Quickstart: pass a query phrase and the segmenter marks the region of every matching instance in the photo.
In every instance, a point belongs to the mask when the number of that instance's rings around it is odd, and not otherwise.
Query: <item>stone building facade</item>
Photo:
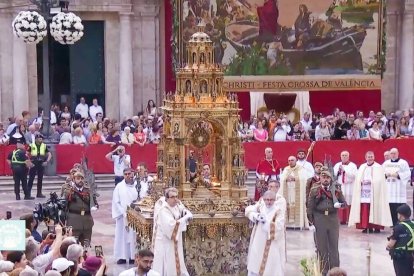
[[[382,83],[382,108],[388,111],[400,109],[406,109],[414,106],[414,0],[387,0],[386,15],[386,34],[387,42],[386,69]]]
[[[152,99],[158,102],[162,84],[161,68],[163,53],[162,40],[163,9],[163,0],[70,0],[69,10],[75,13],[84,20],[104,21],[105,104],[104,108],[106,115],[112,118],[121,118],[132,115],[145,108],[148,100]],[[20,114],[22,110],[29,110],[34,116],[37,112],[37,107],[42,105],[42,98],[38,91],[37,53],[35,45],[27,45],[13,35],[11,25],[12,21],[19,11],[32,9],[36,8],[27,0],[2,0],[0,4],[0,31],[2,35],[0,42],[0,120]]]
[[[160,103],[161,93],[164,89],[165,79],[164,69],[165,65],[165,1],[171,0],[71,0],[69,9],[85,20],[104,22],[104,59],[105,67],[104,78],[105,104],[104,109],[107,116],[119,119],[133,114],[144,109],[150,98]],[[42,105],[42,96],[38,92],[38,70],[36,45],[28,45],[13,36],[11,22],[20,10],[35,9],[29,4],[29,0],[1,0],[0,5],[0,32],[2,36],[0,40],[0,120],[4,121],[8,117],[20,114],[22,110],[29,110],[34,115],[37,111],[37,107]],[[386,65],[387,69],[384,75],[382,90],[382,107],[386,110],[402,109],[414,106],[414,0],[387,0],[386,30],[387,36],[387,48]]]

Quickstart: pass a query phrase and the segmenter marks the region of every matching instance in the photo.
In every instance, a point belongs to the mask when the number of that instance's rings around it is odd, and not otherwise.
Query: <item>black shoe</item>
[[[116,263],[119,264],[126,264],[126,260],[124,259],[119,259],[119,261],[118,259]]]
[[[40,198],[46,198],[46,196],[42,194],[39,194],[35,197]]]
[[[380,233],[380,229],[376,229],[375,228],[374,233]]]
[[[26,196],[25,195],[24,200],[34,200],[35,198],[30,196]]]
[[[368,231],[368,229],[365,229],[361,232],[363,233],[367,233]]]
[[[131,259],[129,260],[129,264],[135,264],[135,261]]]
[[[16,195],[16,200],[21,200],[20,195]]]

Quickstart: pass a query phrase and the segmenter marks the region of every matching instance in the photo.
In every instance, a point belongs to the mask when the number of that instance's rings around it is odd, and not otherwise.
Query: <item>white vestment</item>
[[[334,177],[337,178],[337,182],[341,185],[341,189],[345,198],[346,202],[350,205],[352,202],[352,198],[353,188],[358,170],[356,164],[352,162],[350,162],[347,164],[342,164],[342,162],[338,162],[334,167],[333,169],[334,173]]]
[[[145,179],[140,180],[140,200],[148,195],[149,183],[152,183],[153,181],[153,177],[149,176]]]
[[[249,276],[259,275],[262,264],[264,265],[263,276],[283,276],[286,261],[285,226],[286,202],[284,198],[280,195],[277,195],[275,203],[271,208],[267,208],[263,200],[259,200],[256,204],[250,206],[245,209],[245,214],[254,225],[251,235],[248,256],[248,262],[247,267]],[[255,221],[259,213],[266,218],[266,222],[264,223]],[[270,240],[271,244],[266,255],[266,243]],[[263,257],[267,255],[267,260]]]
[[[300,228],[302,229],[308,227],[308,221],[306,213],[306,208],[305,204],[306,198],[306,186],[307,180],[308,175],[301,165],[296,164],[293,168],[289,166],[285,167],[281,175],[280,180],[281,185],[278,194],[282,195],[285,198],[287,205],[286,227]],[[289,178],[294,178],[296,181],[288,181]]]
[[[154,257],[153,270],[159,273],[163,276],[188,276],[189,274],[185,265],[183,251],[182,232],[186,231],[187,221],[181,218],[181,209],[178,205],[174,207],[170,207],[166,202],[158,212],[156,224],[156,229],[154,244],[153,243],[154,251]],[[177,263],[179,263],[180,272],[177,274]],[[176,260],[176,253],[178,253],[178,260]]]
[[[361,203],[370,203],[369,223],[385,226],[393,225],[392,223],[389,205],[388,195],[385,182],[384,171],[381,165],[375,162],[369,167],[366,162],[359,167],[354,186],[353,196],[348,224],[348,226],[352,226],[360,222],[360,217]],[[369,188],[364,189],[364,184],[368,184]],[[369,197],[368,200],[364,198]]]
[[[136,234],[130,227],[128,231],[126,230],[127,222],[126,214],[128,206],[137,199],[138,193],[135,186],[136,182],[131,185],[126,184],[124,180],[119,183],[116,186],[113,193],[112,204],[112,217],[116,222],[115,230],[114,249],[114,256],[118,259],[124,259],[126,260],[131,259],[135,259],[136,247]]]
[[[390,173],[397,173],[399,177],[386,177],[386,181],[388,189],[389,201],[391,203],[407,203],[407,189],[406,187],[409,182],[411,178],[411,172],[408,164],[404,159],[399,159],[394,161],[390,160],[385,161],[382,166],[384,167],[385,174]]]
[[[299,166],[301,166],[306,173],[307,177],[307,179],[312,178],[314,175],[314,168],[312,164],[304,159],[305,160],[300,160],[298,159],[296,164]]]

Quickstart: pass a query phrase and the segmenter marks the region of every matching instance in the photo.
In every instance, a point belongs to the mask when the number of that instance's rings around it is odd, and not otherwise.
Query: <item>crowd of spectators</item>
[[[260,113],[256,116],[252,116],[249,122],[240,122],[238,133],[244,142],[248,142],[255,141],[259,142],[270,141],[301,141],[340,140],[375,140],[382,141],[386,139],[392,139],[411,136],[414,136],[414,108],[404,111],[398,111],[387,114],[383,111],[378,112],[370,111],[367,117],[361,110],[354,113],[347,113],[336,108],[332,114],[326,116],[316,113],[312,115],[306,112],[298,122],[291,122],[286,114],[277,114],[273,111]]]
[[[100,276],[105,275],[106,267],[106,263],[103,255],[95,256],[91,255],[88,244],[80,245],[76,238],[72,236],[71,230],[63,231],[64,229],[59,224],[52,227],[53,223],[48,225],[48,228],[53,227],[53,232],[49,230],[44,230],[41,235],[37,231],[37,221],[33,219],[33,215],[29,214],[21,217],[21,219],[26,221],[26,245],[24,251],[1,251],[0,258],[0,275],[11,275],[30,276],[45,275],[52,276],[57,275],[68,276],[72,275],[95,276]]]
[[[261,112],[257,115],[251,116],[250,121],[240,122],[238,128],[238,132],[243,142],[290,141],[351,140],[382,140],[410,136],[414,135],[414,108],[404,111],[398,111],[387,114],[383,111],[376,112],[370,111],[367,117],[361,110],[354,113],[347,113],[336,108],[333,113],[325,116],[319,113],[310,114],[306,112],[300,120],[293,123],[285,113],[278,114],[272,110],[268,112]],[[165,117],[156,106],[154,100],[149,100],[145,109],[134,116],[124,118],[119,121],[104,116],[103,108],[98,105],[98,100],[94,99],[91,106],[87,105],[83,97],[72,114],[68,106],[61,107],[56,104],[52,105],[49,141],[56,144],[77,144],[81,145],[96,144],[105,144],[116,145],[123,144],[129,146],[136,144],[143,146],[150,143],[155,144],[159,143],[162,134]],[[33,143],[36,132],[45,132],[42,128],[42,118],[43,112],[41,108],[36,116],[31,118],[29,112],[25,111],[15,118],[9,118],[8,126],[0,122],[0,144],[14,144],[20,140],[27,144]]]
[[[144,111],[140,112],[136,115],[119,121],[104,116],[104,110],[98,103],[97,99],[93,99],[93,104],[89,107],[82,96],[79,103],[72,114],[66,105],[62,107],[56,104],[52,105],[51,110],[49,136],[50,143],[59,144],[77,144],[81,145],[98,144],[104,144],[117,145],[122,144],[130,146],[136,144],[143,146],[149,143],[155,144],[159,143],[162,132],[164,118],[157,108],[153,100],[149,100]],[[35,134],[39,132],[44,132],[42,121],[43,111],[40,107],[37,116],[31,117],[30,113],[26,111],[22,112],[22,115],[15,118],[9,118],[8,126],[0,122],[0,145],[15,144],[19,141],[30,145],[34,140]]]

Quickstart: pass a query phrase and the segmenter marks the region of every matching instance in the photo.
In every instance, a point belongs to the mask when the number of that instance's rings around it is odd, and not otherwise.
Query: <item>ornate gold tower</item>
[[[139,248],[150,248],[152,239],[154,203],[166,187],[172,186],[178,188],[182,202],[195,215],[185,233],[186,266],[191,275],[246,275],[247,271],[246,265],[250,231],[247,220],[244,216],[244,207],[247,203],[247,189],[245,185],[246,171],[244,165],[244,152],[237,131],[239,108],[236,95],[223,91],[223,73],[219,65],[214,63],[213,44],[208,35],[199,30],[191,38],[187,45],[187,60],[185,65],[177,71],[177,89],[175,93],[166,93],[162,108],[166,116],[164,123],[164,134],[158,147],[157,178],[151,190],[151,198],[144,198],[137,204],[138,208],[128,210],[128,223],[136,230]]]
[[[214,52],[213,43],[207,34],[201,31],[201,26],[198,31],[192,35],[187,45],[186,52],[187,59],[185,65],[177,71],[177,88],[175,93],[166,93],[162,108],[167,119],[165,125],[164,135],[158,147],[158,160],[157,164],[158,186],[174,186],[178,188],[181,196],[190,209],[194,205],[194,211],[207,211],[194,202],[210,200],[216,205],[215,211],[221,211],[227,203],[230,212],[241,201],[247,200],[247,189],[245,185],[246,171],[244,165],[244,151],[237,132],[240,111],[236,95],[223,91],[223,72],[220,66],[214,63]],[[203,183],[202,168],[207,165],[211,172],[208,183]],[[190,171],[191,163],[196,164],[197,178],[190,182],[195,171]],[[193,161],[190,161],[190,153],[193,157]],[[217,208],[219,204],[223,208]]]

